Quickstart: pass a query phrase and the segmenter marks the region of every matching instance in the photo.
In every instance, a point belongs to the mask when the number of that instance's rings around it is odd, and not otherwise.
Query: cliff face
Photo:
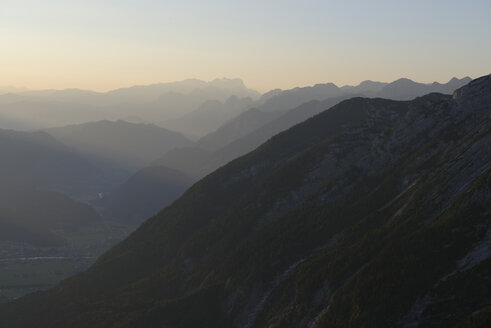
[[[8,327],[28,327],[34,324],[49,327],[336,327],[485,326],[491,315],[491,218],[491,76],[485,76],[456,91],[453,96],[432,94],[406,102],[358,98],[348,100],[274,137],[254,151],[228,164],[197,183],[172,205],[149,220],[127,239],[104,255],[86,272],[65,281],[55,288],[0,307],[0,325]]]

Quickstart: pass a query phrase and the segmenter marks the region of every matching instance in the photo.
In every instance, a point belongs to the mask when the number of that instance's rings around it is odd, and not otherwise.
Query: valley
[[[63,235],[67,241],[64,245],[44,246],[37,246],[24,243],[5,241],[0,241],[0,303],[11,301],[30,293],[46,289],[54,286],[62,280],[89,268],[101,254],[119,242],[136,229],[136,225],[117,222],[104,222],[104,224],[96,225],[80,229],[78,231]]]

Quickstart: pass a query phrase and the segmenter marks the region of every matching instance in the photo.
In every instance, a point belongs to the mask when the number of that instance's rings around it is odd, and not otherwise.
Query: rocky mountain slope
[[[322,101],[313,100],[287,111],[262,112],[256,109],[252,109],[244,113],[235,119],[229,122],[216,131],[204,137],[197,141],[195,147],[176,149],[166,154],[154,163],[179,170],[193,177],[201,178],[234,159],[239,157],[253,150],[273,136],[335,105],[344,100],[355,97],[351,94],[346,96],[329,98]]]
[[[332,83],[320,84],[310,87],[296,88],[284,91],[274,90],[266,94],[254,104],[258,107],[244,112],[223,125],[215,131],[199,139],[194,147],[170,152],[159,159],[156,163],[182,171],[191,176],[201,177],[211,172],[230,161],[251,151],[274,135],[334,105],[343,100],[357,96],[376,97],[398,100],[409,100],[433,92],[452,94],[453,91],[469,82],[470,78],[466,77],[461,79],[453,78],[448,83],[442,84],[435,82],[431,84],[418,83],[408,79],[401,79],[388,83],[365,81],[356,86],[348,86],[338,87]],[[192,165],[187,164],[191,161]]]
[[[0,325],[8,327],[336,327],[484,327],[491,321],[491,252],[490,248],[491,202],[491,76],[485,76],[456,91],[453,96],[430,94],[412,101],[354,98],[343,102],[277,135],[255,150],[221,168],[194,185],[177,201],[149,220],[128,238],[105,254],[87,271],[63,282],[55,288],[0,307]]]

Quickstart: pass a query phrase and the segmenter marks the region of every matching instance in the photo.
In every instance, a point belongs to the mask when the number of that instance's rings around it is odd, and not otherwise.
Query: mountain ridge
[[[0,129],[0,146],[6,155],[0,162],[0,176],[2,180],[1,189],[19,185],[29,185],[46,190],[54,190],[66,193],[72,197],[80,199],[85,198],[90,194],[95,194],[112,188],[124,176],[129,173],[120,167],[111,165],[80,154],[59,142],[46,132],[23,132]]]
[[[338,326],[389,327],[396,325],[442,326],[470,322],[475,311],[489,320],[489,253],[469,266],[459,265],[486,239],[489,223],[491,131],[489,112],[491,105],[491,76],[485,76],[456,91],[453,96],[430,94],[411,101],[359,98],[349,99],[275,136],[252,152],[230,162],[191,187],[181,198],[142,225],[135,233],[105,254],[86,272],[65,281],[55,288],[0,307],[0,322],[15,327],[28,326],[30,317],[53,326],[92,327],[172,326],[191,327],[198,325],[212,327],[313,327]],[[426,295],[430,301],[419,315],[413,310]],[[481,291],[469,295],[466,290]]]
[[[133,168],[138,169],[151,163],[158,157],[175,148],[190,146],[192,142],[181,134],[149,123],[132,123],[121,120],[114,121],[106,120],[91,122],[47,129],[45,131],[59,141],[73,149],[81,153],[96,157]]]
[[[101,199],[95,201],[95,204],[102,207],[102,211],[105,216],[114,218],[120,221],[141,222],[155,214],[178,198],[195,180],[179,171],[161,166],[149,166],[139,170],[120,186]]]

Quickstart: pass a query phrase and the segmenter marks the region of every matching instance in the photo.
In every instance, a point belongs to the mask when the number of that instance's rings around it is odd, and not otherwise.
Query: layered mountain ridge
[[[452,94],[454,90],[469,82],[471,78],[460,79],[455,78],[444,84],[437,83],[427,84],[414,82],[408,79],[401,79],[388,83],[365,81],[356,86],[337,87],[334,83],[320,84],[309,87],[301,87],[283,91],[275,90],[264,95],[258,102],[257,106],[244,112],[223,125],[215,131],[203,137],[197,141],[194,147],[170,152],[157,161],[158,164],[181,170],[190,176],[201,177],[211,172],[235,158],[241,156],[254,149],[274,135],[334,105],[343,100],[358,96],[376,97],[381,96],[388,99],[399,100],[409,100],[433,92],[441,92],[447,94]],[[192,165],[187,164],[191,161]]]
[[[46,190],[57,190],[78,199],[84,199],[92,197],[98,193],[111,189],[127,176],[127,171],[119,166],[111,165],[104,161],[82,155],[58,141],[46,132],[23,132],[0,129],[0,144],[3,154],[0,164],[0,178],[2,182],[0,190],[8,190],[12,186],[27,185]]]
[[[491,79],[489,75],[473,81],[452,95],[430,94],[410,101],[358,98],[347,100],[275,136],[255,150],[227,164],[195,184],[178,200],[142,225],[135,233],[101,257],[89,270],[65,281],[55,288],[0,307],[0,324],[10,327],[41,325],[47,327],[314,327],[385,327],[436,326],[485,327],[491,317],[490,250],[491,180]]]
[[[140,168],[146,166],[167,152],[175,148],[189,146],[193,143],[181,134],[157,126],[152,124],[132,123],[120,120],[118,121],[99,121],[48,129],[44,130],[56,139],[72,149],[82,154],[119,165],[129,169]]]
[[[120,221],[127,221],[140,223],[149,217],[155,214],[178,198],[188,187],[192,185],[193,179],[178,171],[160,166],[150,166],[140,170],[132,176],[124,183],[108,195],[95,202],[97,205],[102,207],[104,215]]]

